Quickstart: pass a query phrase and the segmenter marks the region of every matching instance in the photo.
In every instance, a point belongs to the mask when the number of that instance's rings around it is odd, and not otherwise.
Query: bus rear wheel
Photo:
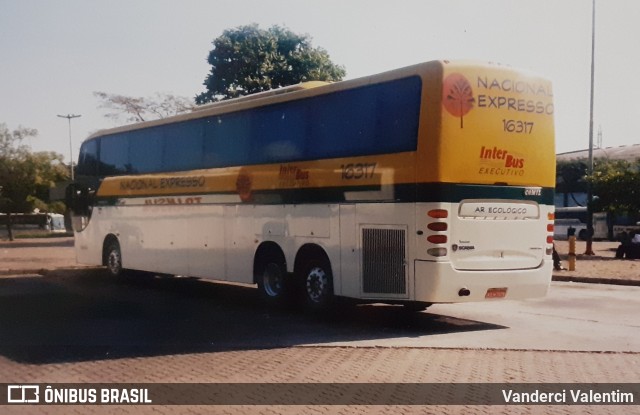
[[[303,289],[306,306],[310,311],[315,312],[328,309],[333,304],[333,284],[331,268],[327,260],[323,261],[312,260],[307,263],[304,273]]]
[[[268,304],[274,306],[281,306],[287,304],[289,299],[289,283],[284,265],[276,262],[270,261],[263,264],[257,271],[257,281],[260,294],[263,300]]]
[[[430,303],[418,302],[407,302],[402,304],[405,311],[410,312],[421,312],[425,310],[431,305]]]

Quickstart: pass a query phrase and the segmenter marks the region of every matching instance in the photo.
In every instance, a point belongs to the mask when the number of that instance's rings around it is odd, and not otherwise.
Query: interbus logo
[[[443,82],[443,106],[450,114],[456,117],[460,117],[460,128],[464,128],[463,121],[463,117],[473,108],[476,101],[473,95],[473,91],[470,83],[462,74],[454,73],[446,77]]]

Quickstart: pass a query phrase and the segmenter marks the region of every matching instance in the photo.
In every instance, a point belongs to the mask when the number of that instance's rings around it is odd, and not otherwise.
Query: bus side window
[[[162,162],[162,171],[178,171],[193,170],[202,168],[203,152],[203,122],[197,120],[164,126],[162,130],[163,151]]]
[[[303,103],[296,102],[285,105],[277,105],[263,109],[253,114],[254,119],[253,137],[257,145],[252,148],[252,158],[254,162],[261,163],[278,162],[292,160],[302,160],[306,158],[304,153],[305,127],[305,111]]]
[[[237,166],[245,164],[252,164],[249,155],[251,147],[251,133],[252,121],[250,116],[246,113],[241,112],[233,114],[225,114],[211,117],[206,119],[204,126],[204,154],[203,163],[205,168]]]
[[[151,173],[161,171],[162,165],[163,142],[159,128],[151,128],[149,129],[134,131],[130,132],[130,143],[129,147],[131,164],[131,169],[133,173]]]
[[[131,170],[129,159],[129,135],[125,134],[108,137],[103,137],[100,141],[100,160],[99,173],[101,176],[125,174]]]

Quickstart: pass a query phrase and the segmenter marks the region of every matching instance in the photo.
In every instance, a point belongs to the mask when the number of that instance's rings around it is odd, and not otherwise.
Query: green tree
[[[634,162],[630,162],[622,160],[598,160],[594,167],[594,173],[586,179],[593,185],[593,192],[596,197],[592,205],[593,211],[606,211],[614,213],[619,213],[626,212],[634,215],[640,213],[640,159]]]
[[[65,181],[69,179],[69,168],[64,162],[64,155],[54,152],[37,152],[30,153],[28,158],[29,162],[34,167],[31,169],[37,173],[33,176],[34,184],[34,191],[30,198],[33,202],[34,208],[38,208],[39,210],[54,213],[64,213],[65,207],[63,203],[50,201],[49,191],[58,183]]]
[[[346,74],[344,67],[332,63],[326,50],[312,46],[310,36],[296,34],[283,27],[273,26],[266,30],[260,29],[257,24],[253,24],[223,31],[222,35],[213,41],[213,48],[209,54],[208,59],[211,69],[204,83],[207,91],[195,96],[196,103],[200,104],[233,98],[308,81],[340,81]]]
[[[577,160],[561,161],[557,161],[556,176],[556,192],[564,194],[564,205],[569,206],[568,199],[573,193],[586,193],[588,190],[588,184],[586,180],[587,170],[587,161],[582,159]]]
[[[21,127],[11,132],[5,124],[0,124],[0,212],[7,214],[7,228],[10,240],[14,240],[11,225],[11,214],[16,213],[24,213],[31,212],[36,207],[43,209],[50,210],[48,204],[48,190],[57,182],[62,181],[68,178],[68,172],[62,161],[62,155],[51,152],[45,152],[31,153],[30,148],[22,143],[25,138],[37,136],[37,130]]]

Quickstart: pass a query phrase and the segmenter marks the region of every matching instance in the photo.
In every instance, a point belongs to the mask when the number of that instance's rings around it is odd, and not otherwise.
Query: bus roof
[[[190,112],[156,120],[135,123],[109,129],[100,130],[88,137],[85,141],[106,135],[195,119],[203,117],[239,111],[261,106],[267,104],[273,104],[292,100],[305,98],[350,88],[396,79],[413,75],[420,75],[435,70],[438,74],[444,65],[455,62],[443,61],[430,61],[381,73],[354,79],[336,82],[311,81],[276,89],[200,106]],[[492,65],[487,63],[461,61],[456,64]]]
[[[454,69],[458,68],[481,67],[515,71],[530,78],[538,75],[497,63],[467,60],[434,60],[354,79],[336,82],[311,81],[227,100],[217,102],[196,107],[190,112],[156,120],[135,123],[108,129],[100,130],[88,137],[85,141],[106,135],[152,127],[156,126],[249,109],[264,105],[285,102],[367,85],[411,76],[432,77],[441,77],[445,68]]]
[[[309,81],[293,85],[287,86],[239,97],[234,99],[234,103],[269,97],[288,93],[303,90],[329,85],[331,82],[319,81]],[[220,101],[201,105],[194,107],[192,111],[201,111],[219,107],[225,107],[231,100],[226,101]]]

